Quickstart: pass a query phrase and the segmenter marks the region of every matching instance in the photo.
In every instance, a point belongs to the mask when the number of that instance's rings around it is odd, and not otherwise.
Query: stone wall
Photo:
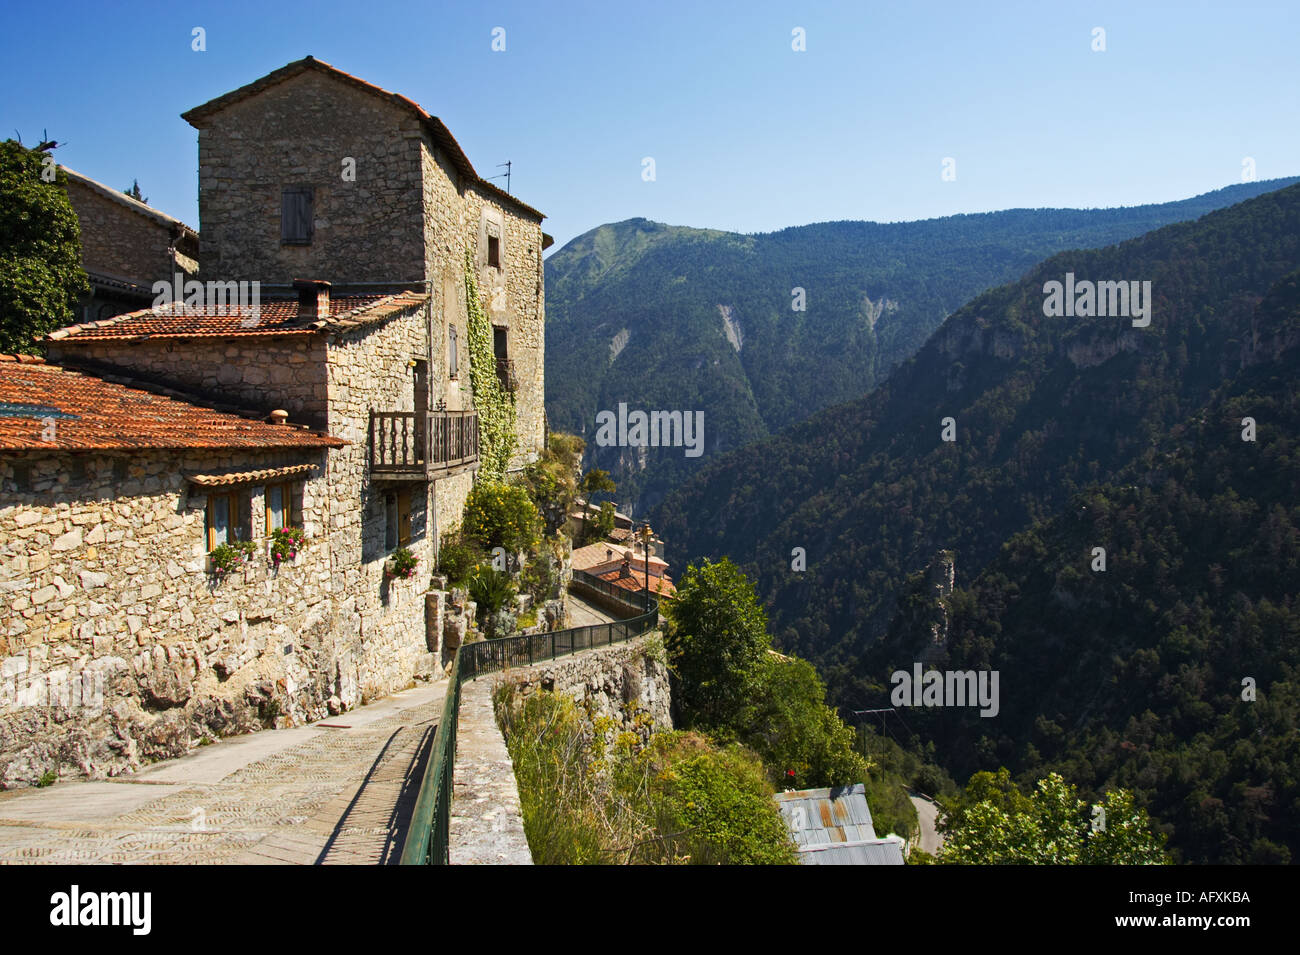
[[[662,641],[657,632],[622,644],[582,652],[532,666],[508,670],[497,679],[514,684],[516,699],[523,699],[540,689],[567,695],[584,706],[589,720],[601,717],[612,719],[617,731],[634,732],[646,739],[652,732],[672,730],[670,677],[662,649]]]
[[[23,461],[31,469],[30,490],[15,492],[13,457],[0,458],[4,491],[0,504],[0,593],[6,620],[0,642],[0,786],[33,781],[47,771],[111,776],[147,761],[182,754],[198,739],[316,718],[360,701],[359,647],[348,636],[346,600],[332,591],[330,549],[322,537],[329,504],[320,478],[303,482],[301,512],[309,543],[297,559],[272,572],[263,554],[244,572],[218,583],[207,571],[204,489],[186,483],[183,473],[281,465],[306,459],[323,466],[323,453],[225,455],[158,452],[123,457],[54,455]],[[261,488],[249,493],[253,535],[263,533]]]
[[[159,280],[171,281],[173,266],[169,251],[172,236],[169,228],[108,198],[74,178],[68,177],[67,192],[80,223],[83,266],[88,270],[129,279],[148,286]]]
[[[290,421],[323,430],[327,425],[326,405],[325,338],[313,334],[274,338],[269,336],[217,339],[81,342],[56,341],[49,344],[46,354],[51,361],[111,366],[147,380],[160,381],[215,401],[239,407],[269,411],[279,408],[289,412]]]
[[[200,265],[205,279],[288,283],[297,278],[323,278],[335,283],[378,281],[420,281],[424,276],[424,245],[418,225],[421,219],[420,124],[411,112],[340,80],[309,69],[234,104],[200,123],[199,152]],[[281,245],[282,189],[294,186],[314,187],[314,234],[310,245]],[[355,159],[355,181],[344,180],[345,159]]]
[[[391,687],[385,675],[388,661],[396,655],[400,669],[413,670],[429,651],[424,630],[424,598],[404,608],[398,633],[389,633],[395,612],[408,592],[422,595],[432,572],[437,536],[429,485],[419,482],[387,482],[374,480],[369,472],[368,433],[370,410],[407,411],[414,410],[414,379],[410,361],[427,356],[427,309],[422,306],[375,327],[363,328],[332,337],[328,351],[328,433],[350,443],[329,456],[328,485],[331,499],[329,535],[336,544],[336,583],[351,595],[364,654],[360,667],[367,676],[362,688],[366,695],[379,695]],[[420,559],[415,578],[389,581],[383,572],[389,553],[385,543],[386,519],[384,500],[387,491],[407,488],[411,495],[411,551]]]

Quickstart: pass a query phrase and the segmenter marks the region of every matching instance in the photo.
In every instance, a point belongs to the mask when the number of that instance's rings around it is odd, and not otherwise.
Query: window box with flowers
[[[294,561],[304,546],[306,540],[304,530],[294,527],[283,527],[273,530],[269,538],[269,559],[277,570],[284,561]]]
[[[391,554],[385,567],[385,575],[389,578],[409,579],[414,576],[419,559],[408,547],[400,546]]]
[[[251,561],[258,548],[254,541],[236,541],[232,543],[222,543],[213,548],[209,553],[211,572],[218,581],[223,580],[231,574],[246,568]]]

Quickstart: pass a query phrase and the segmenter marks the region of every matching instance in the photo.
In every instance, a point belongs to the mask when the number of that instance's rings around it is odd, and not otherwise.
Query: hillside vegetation
[[[890,224],[851,221],[820,223],[755,236],[673,226],[637,219],[601,226],[571,241],[547,259],[546,405],[551,427],[582,435],[587,441],[587,465],[609,470],[620,487],[620,504],[640,514],[714,457],[775,433],[823,408],[864,395],[919,349],[944,318],[981,292],[1017,278],[1045,258],[1062,250],[1106,246],[1174,222],[1185,221],[1295,182],[1290,179],[1238,185],[1179,202],[1104,210],[1026,209]],[[621,401],[631,409],[704,411],[704,455],[687,458],[682,448],[600,448],[593,439],[597,411],[616,411]],[[796,287],[804,292],[806,311],[794,311]]]
[[[653,514],[675,560],[730,555],[755,578],[781,647],[813,659],[826,675],[834,703],[853,708],[888,705],[888,676],[937,648],[946,667],[1000,669],[1003,705],[996,719],[954,709],[908,710],[906,719],[956,777],[1005,765],[1028,779],[1056,768],[1087,797],[1114,784],[1130,788],[1171,836],[1169,845],[1186,861],[1283,861],[1300,850],[1293,819],[1300,799],[1297,582],[1300,578],[1300,466],[1294,446],[1300,325],[1300,188],[1291,187],[1100,250],[1063,253],[1033,268],[1023,280],[981,294],[950,317],[918,353],[868,397],[824,411],[776,436],[712,462]],[[1044,284],[1069,272],[1081,280],[1151,280],[1155,301],[1150,327],[1136,328],[1128,318],[1049,318],[1043,314]],[[956,568],[956,591],[939,601],[926,589],[926,569],[947,550]],[[791,569],[795,547],[806,549],[807,571]],[[955,441],[943,441],[944,418],[953,418]],[[1095,569],[1096,547],[1106,548],[1105,570]],[[1245,700],[1247,678],[1258,696]]]

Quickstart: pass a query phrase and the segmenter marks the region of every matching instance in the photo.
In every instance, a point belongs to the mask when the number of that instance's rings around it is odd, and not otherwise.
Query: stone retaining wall
[[[468,682],[462,689],[450,830],[451,864],[531,864],[513,766],[494,714],[492,700],[495,690],[504,682],[514,683],[517,699],[542,690],[566,694],[583,705],[589,727],[600,717],[612,719],[616,731],[634,732],[646,739],[654,732],[672,730],[671,695],[667,665],[656,657],[655,643],[661,639],[657,631],[620,645],[592,650]]]

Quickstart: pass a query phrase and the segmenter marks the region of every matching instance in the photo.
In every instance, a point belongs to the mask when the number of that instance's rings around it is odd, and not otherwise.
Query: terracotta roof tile
[[[646,576],[643,568],[639,573],[634,568],[629,576],[623,576],[620,569],[614,569],[595,576],[618,587],[634,592],[644,592],[646,584]],[[666,573],[660,577],[650,575],[650,587],[652,594],[666,598],[671,598],[675,596],[676,588],[670,577]]]
[[[281,467],[259,469],[247,471],[210,474],[204,473],[193,473],[185,475],[188,481],[199,486],[228,486],[261,482],[308,474],[316,469],[312,464],[299,464]]]
[[[209,408],[181,399],[63,368],[31,356],[0,355],[0,450],[48,450],[243,448],[253,449],[336,448],[345,446],[347,442],[321,433],[289,425],[275,424]]]
[[[45,340],[61,344],[113,340],[137,340],[163,338],[230,337],[320,334],[379,322],[427,302],[427,293],[408,291],[394,294],[343,295],[332,298],[329,317],[323,319],[301,316],[298,299],[271,300],[261,303],[255,313],[251,307],[189,306],[179,303],[131,312],[108,319],[66,327],[50,333]]]

